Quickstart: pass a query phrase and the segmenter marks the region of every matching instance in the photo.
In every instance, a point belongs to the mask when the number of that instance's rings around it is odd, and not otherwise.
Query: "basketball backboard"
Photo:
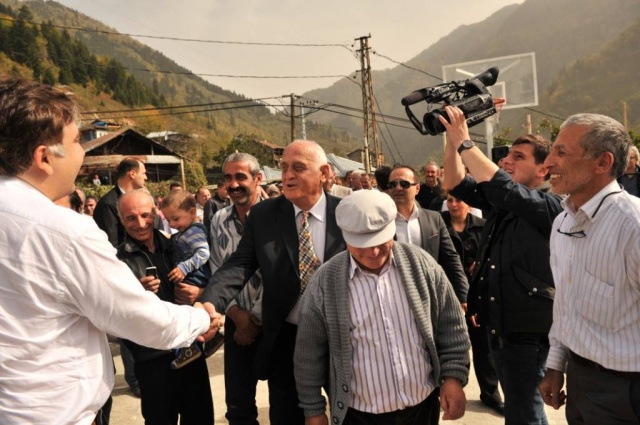
[[[483,72],[492,67],[497,66],[499,70],[497,82],[488,89],[493,96],[506,99],[503,110],[532,106],[538,106],[537,74],[536,69],[535,52],[486,59],[443,66],[443,82],[465,80]]]

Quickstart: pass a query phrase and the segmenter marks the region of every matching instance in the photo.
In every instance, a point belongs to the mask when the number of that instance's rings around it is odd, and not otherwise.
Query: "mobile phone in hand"
[[[155,267],[147,267],[145,270],[145,276],[151,276],[155,278],[157,278],[158,277],[157,272],[157,268]]]

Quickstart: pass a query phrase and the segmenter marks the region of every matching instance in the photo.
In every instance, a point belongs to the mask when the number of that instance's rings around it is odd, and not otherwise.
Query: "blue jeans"
[[[546,334],[511,333],[498,338],[492,336],[491,349],[499,379],[504,394],[505,412],[505,425],[548,425],[542,398],[538,390],[538,385],[545,373],[545,364],[549,349],[549,342]]]

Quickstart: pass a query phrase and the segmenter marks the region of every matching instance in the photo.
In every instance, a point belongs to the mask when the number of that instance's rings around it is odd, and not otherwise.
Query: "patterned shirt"
[[[210,235],[210,256],[209,263],[212,274],[224,264],[224,263],[237,248],[243,233],[244,225],[239,218],[233,205],[218,210],[211,220]],[[237,305],[244,310],[250,311],[258,320],[262,320],[262,279],[259,269],[249,280],[243,289],[229,306]]]

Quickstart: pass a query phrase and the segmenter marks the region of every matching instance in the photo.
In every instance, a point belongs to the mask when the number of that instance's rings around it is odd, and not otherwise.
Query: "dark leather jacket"
[[[476,260],[479,251],[482,231],[486,220],[469,213],[467,215],[465,228],[463,232],[465,241],[452,226],[450,212],[445,210],[442,215],[450,235],[456,251],[460,257],[464,272],[471,282],[472,272],[471,274],[472,267]]]
[[[117,255],[120,260],[127,264],[137,278],[139,279],[144,276],[147,267],[158,267],[158,277],[161,279],[161,285],[156,295],[164,301],[175,303],[174,284],[169,281],[166,275],[163,275],[162,270],[171,270],[173,264],[172,251],[172,245],[170,239],[156,229],[154,229],[154,234],[156,249],[156,254],[161,256],[164,263],[164,267],[159,267],[153,260],[144,246],[134,240],[128,235],[126,235],[123,243],[118,248]],[[141,362],[153,359],[164,355],[171,352],[167,350],[159,350],[142,346],[128,340],[123,340],[132,353],[135,362]]]
[[[553,220],[562,210],[560,196],[549,193],[547,186],[532,190],[514,182],[506,172],[499,170],[490,181],[478,184],[468,176],[455,188],[451,191],[452,195],[464,201],[471,206],[485,210],[493,208],[482,233],[481,250],[470,287],[469,304],[469,314],[478,314],[479,322],[485,324],[491,334],[498,336],[512,332],[548,334],[552,321],[552,312],[555,287],[549,261],[550,254],[549,241]]]

